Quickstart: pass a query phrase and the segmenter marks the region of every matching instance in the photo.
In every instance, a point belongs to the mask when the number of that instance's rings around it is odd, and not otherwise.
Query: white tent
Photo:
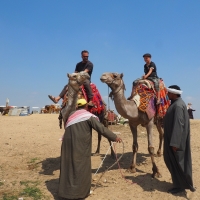
[[[40,107],[32,107],[32,114],[39,114],[40,110]]]

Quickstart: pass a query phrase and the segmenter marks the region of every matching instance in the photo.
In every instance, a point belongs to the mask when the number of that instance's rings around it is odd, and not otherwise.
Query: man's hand
[[[115,141],[116,142],[117,142],[121,143],[122,141],[122,139],[118,137],[117,137]]]
[[[176,147],[174,147],[172,146],[173,151],[176,152],[178,148]]]

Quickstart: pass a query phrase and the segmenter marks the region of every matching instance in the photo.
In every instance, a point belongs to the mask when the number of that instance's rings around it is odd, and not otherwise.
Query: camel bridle
[[[120,79],[120,86],[114,91],[110,92],[110,95],[109,95],[112,99],[115,97],[112,97],[116,94],[123,88],[125,89],[124,84],[121,78]],[[114,76],[113,79],[111,83],[108,83],[108,85],[110,88],[112,84],[117,80],[119,80],[119,78],[117,77],[115,78]]]
[[[80,87],[83,84],[77,80],[77,78],[74,78],[74,77],[69,77],[69,80],[73,80],[73,81],[76,81],[79,86]],[[79,89],[78,90],[73,87],[72,85],[68,84],[68,87],[70,87],[74,92],[78,93],[79,92]],[[73,96],[72,93],[70,93],[68,92],[68,95],[70,95],[72,97]],[[82,77],[82,75],[80,75]],[[69,91],[69,90],[68,90]]]

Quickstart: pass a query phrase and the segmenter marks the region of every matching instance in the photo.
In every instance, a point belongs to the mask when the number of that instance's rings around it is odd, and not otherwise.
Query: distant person
[[[160,104],[161,103],[160,98],[160,93],[159,82],[160,80],[158,76],[157,75],[157,69],[155,63],[151,61],[151,54],[147,53],[143,55],[144,60],[146,64],[144,66],[144,73],[145,73],[142,77],[142,79],[147,79],[153,82],[155,87],[155,89],[157,93],[157,104]],[[129,100],[133,98],[134,92],[135,80],[133,83],[132,93],[130,97],[128,98]]]
[[[82,61],[78,63],[77,64],[75,69],[75,73],[77,73],[83,71],[87,72],[89,74],[90,78],[90,79],[86,79],[84,83],[83,84],[87,94],[89,101],[88,105],[90,106],[94,106],[92,102],[93,98],[93,95],[92,90],[90,84],[91,80],[91,76],[93,71],[93,63],[88,60],[89,54],[90,53],[86,50],[83,50],[81,53]],[[67,85],[65,85],[63,89],[59,95],[60,96],[54,97],[52,95],[48,95],[48,96],[54,103],[58,103],[58,101],[62,98],[63,100],[65,93],[66,95],[67,89]]]
[[[192,119],[194,119],[193,115],[193,111],[196,111],[194,110],[193,110],[191,106],[193,104],[189,103],[188,104],[187,108],[188,110],[189,118]]]
[[[190,144],[190,126],[189,117],[186,106],[184,102],[181,97],[182,92],[179,86],[173,85],[168,88],[168,96],[171,101],[171,105],[170,105],[164,118],[164,160],[167,167],[171,175],[172,179],[173,187],[167,191],[169,193],[174,194],[185,191],[185,189],[190,189],[193,193],[195,190],[194,186],[193,188],[192,171],[191,149]]]
[[[92,129],[96,130],[100,134],[112,141],[119,142],[123,141],[119,138],[112,132],[101,124],[96,116],[87,111],[88,105],[85,99],[79,99],[77,102],[77,111],[72,112],[69,117],[67,122],[62,144],[61,151],[61,162],[60,173],[59,190],[58,192],[60,197],[71,199],[77,199],[82,200],[86,198],[90,194],[91,182],[91,159],[92,137]]]

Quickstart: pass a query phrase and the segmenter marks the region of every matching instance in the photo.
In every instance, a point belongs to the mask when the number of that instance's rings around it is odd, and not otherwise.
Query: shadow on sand
[[[147,174],[141,170],[137,169],[137,172],[142,173],[135,177],[131,175],[131,173],[125,176],[124,178],[130,181],[131,180],[133,184],[137,184],[138,185],[145,191],[152,192],[157,190],[157,191],[166,193],[167,190],[172,187],[172,184],[155,178],[151,178],[151,174],[147,173]],[[44,171],[39,172],[40,174],[49,175],[53,175],[53,172],[59,170],[60,168],[60,157],[56,157],[58,158],[48,158],[42,161],[42,170]],[[58,196],[59,178],[55,179],[52,179],[45,182],[47,188],[50,193],[51,193],[55,200],[64,200]],[[120,165],[121,169],[128,169],[130,166],[132,158],[132,152],[128,152],[123,154],[123,156],[120,161]],[[110,155],[107,155],[104,161],[97,174],[104,172],[108,167],[112,165],[115,161]],[[138,153],[137,156],[137,165],[139,165],[151,158],[150,157],[149,154]],[[187,200],[185,193],[181,193],[179,194],[174,195],[176,196],[185,197]],[[119,169],[117,163],[116,165],[112,167],[112,170],[117,170]],[[100,154],[101,160],[104,158],[105,154]],[[94,173],[97,171],[97,167],[96,169],[92,169],[92,173]],[[118,153],[118,157],[122,156]]]
[[[132,159],[132,152],[126,152],[128,153],[124,153],[120,161],[120,167],[123,169],[128,169],[130,167]],[[98,172],[98,173],[102,173],[103,172],[109,167],[117,160],[113,158],[109,155],[107,155],[101,167]],[[144,162],[149,158],[146,157],[150,157],[149,154],[138,153],[137,156],[137,164],[139,165]],[[114,170],[112,169],[118,169],[118,165],[117,164],[115,165],[110,169]],[[101,160],[102,158],[102,161],[105,156],[105,154],[100,154]],[[96,169],[92,169],[92,173],[94,173],[98,170]],[[122,154],[117,154],[117,158],[119,158],[121,155]]]
[[[56,157],[58,158],[47,158],[41,162],[42,164],[42,171],[38,172],[41,174],[46,175],[53,175],[54,173],[54,171],[56,171],[60,169],[60,157]],[[62,198],[58,197],[58,193],[59,179],[57,178],[58,179],[53,179],[45,181],[45,184],[49,192],[51,193],[55,200],[62,200]]]

